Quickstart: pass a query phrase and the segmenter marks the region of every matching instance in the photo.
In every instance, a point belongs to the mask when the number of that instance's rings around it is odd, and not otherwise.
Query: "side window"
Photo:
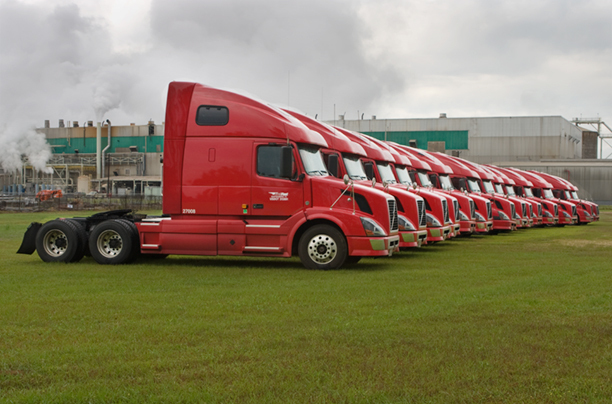
[[[196,118],[196,123],[201,126],[222,126],[226,125],[229,121],[229,111],[227,107],[219,106],[202,105],[198,107]]]
[[[281,162],[282,150],[281,146],[269,145],[271,146],[259,146],[257,150],[257,174],[261,176],[277,178],[281,178]],[[293,155],[291,159],[292,163],[292,171],[294,178],[298,170],[297,169]]]

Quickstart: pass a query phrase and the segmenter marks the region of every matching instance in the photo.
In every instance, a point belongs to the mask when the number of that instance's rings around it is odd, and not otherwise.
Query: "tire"
[[[70,262],[79,262],[84,256],[88,254],[88,240],[87,233],[84,227],[78,221],[74,220],[67,220],[74,225],[77,231],[81,247],[79,249],[77,253]]]
[[[66,262],[64,263],[76,262],[82,258],[85,246],[83,245],[81,235],[76,225],[72,221],[59,219],[47,223],[42,226],[38,232],[36,238],[36,249],[39,256],[44,262]]]
[[[348,256],[347,251],[348,250],[346,240],[341,232],[332,226],[323,224],[316,225],[306,230],[300,239],[298,247],[298,251],[301,262],[306,268],[313,269],[338,269],[344,264]]]
[[[137,227],[134,223],[126,219],[119,219],[117,220],[125,224],[130,228],[132,235],[132,254],[128,261],[129,262],[133,262],[141,256],[140,245],[140,239]]]
[[[107,220],[97,225],[91,232],[89,239],[89,249],[94,260],[100,264],[113,265],[125,264],[134,258],[134,250],[136,247],[134,244],[134,236],[131,227],[122,221],[116,219],[114,220]]]

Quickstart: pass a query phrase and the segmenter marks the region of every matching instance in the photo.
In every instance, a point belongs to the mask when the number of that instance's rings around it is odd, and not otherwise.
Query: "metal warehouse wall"
[[[396,141],[405,144],[410,140],[416,140],[418,148],[427,149],[428,141],[446,141],[446,150],[458,150],[461,157],[479,163],[491,163],[495,161],[539,161],[545,159],[574,159],[581,158],[582,148],[582,130],[560,116],[550,116],[548,117],[515,117],[404,119],[341,120],[328,122],[348,129],[368,134],[378,138]]]
[[[543,172],[558,176],[567,179],[580,189],[579,194],[582,198],[592,200],[599,204],[606,205],[612,205],[612,160],[594,160],[565,160],[543,161],[538,163],[528,162],[494,162],[493,164],[502,167],[514,167],[523,170],[531,170]]]

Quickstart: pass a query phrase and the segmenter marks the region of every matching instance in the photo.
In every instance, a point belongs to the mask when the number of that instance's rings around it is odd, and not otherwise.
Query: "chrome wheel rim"
[[[335,240],[327,234],[320,234],[311,238],[308,244],[308,253],[311,259],[315,262],[322,264],[326,264],[331,262],[336,257],[337,253],[337,246]]]
[[[66,251],[68,247],[68,239],[65,233],[59,230],[55,229],[46,233],[44,237],[43,243],[45,252],[50,256],[55,257],[59,257],[63,255]]]
[[[97,241],[97,248],[100,254],[106,258],[113,258],[117,256],[122,250],[123,246],[123,242],[121,237],[116,231],[112,230],[106,230],[99,235]]]

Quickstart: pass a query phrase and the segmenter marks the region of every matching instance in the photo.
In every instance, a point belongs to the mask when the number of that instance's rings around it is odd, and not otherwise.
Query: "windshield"
[[[578,195],[576,191],[572,191],[571,193],[574,200],[575,199],[577,200],[581,198],[578,197]]]
[[[531,188],[528,187],[524,187],[525,193],[526,196],[529,197],[534,197],[533,192],[532,194]]]
[[[442,189],[449,190],[455,189],[454,188],[449,176],[447,175],[439,175],[440,182],[442,187]]]
[[[343,159],[346,169],[348,175],[350,179],[355,180],[368,180],[366,175],[362,164],[360,160],[356,158],[348,157],[344,157]]]
[[[473,179],[468,179],[468,185],[470,189],[471,192],[482,192],[479,185],[477,180]]]
[[[490,194],[494,194],[495,192],[493,185],[490,180],[483,180],[484,187],[486,192]]]
[[[507,194],[511,196],[516,196],[516,195],[512,186],[510,185],[506,185]]]
[[[565,197],[565,199],[569,200],[573,199],[572,198],[570,191],[566,190],[564,191]]]
[[[400,183],[406,185],[411,185],[412,183],[408,171],[404,166],[404,168],[396,167],[396,173]]]
[[[544,189],[544,197],[547,199],[554,199],[554,197],[553,193],[551,189]]]
[[[417,174],[422,187],[433,187],[433,185],[430,180],[426,173],[420,172],[420,170]]]
[[[505,193],[502,185],[500,184],[495,184],[495,188],[496,192],[502,195],[506,194]]]
[[[388,164],[384,164],[378,163],[377,166],[383,183],[385,182],[391,184],[395,184],[396,180],[394,176],[392,168]]]
[[[315,176],[327,176],[328,174],[327,170],[322,157],[318,148],[309,147],[305,146],[299,146],[299,151],[305,170],[308,175]]]

